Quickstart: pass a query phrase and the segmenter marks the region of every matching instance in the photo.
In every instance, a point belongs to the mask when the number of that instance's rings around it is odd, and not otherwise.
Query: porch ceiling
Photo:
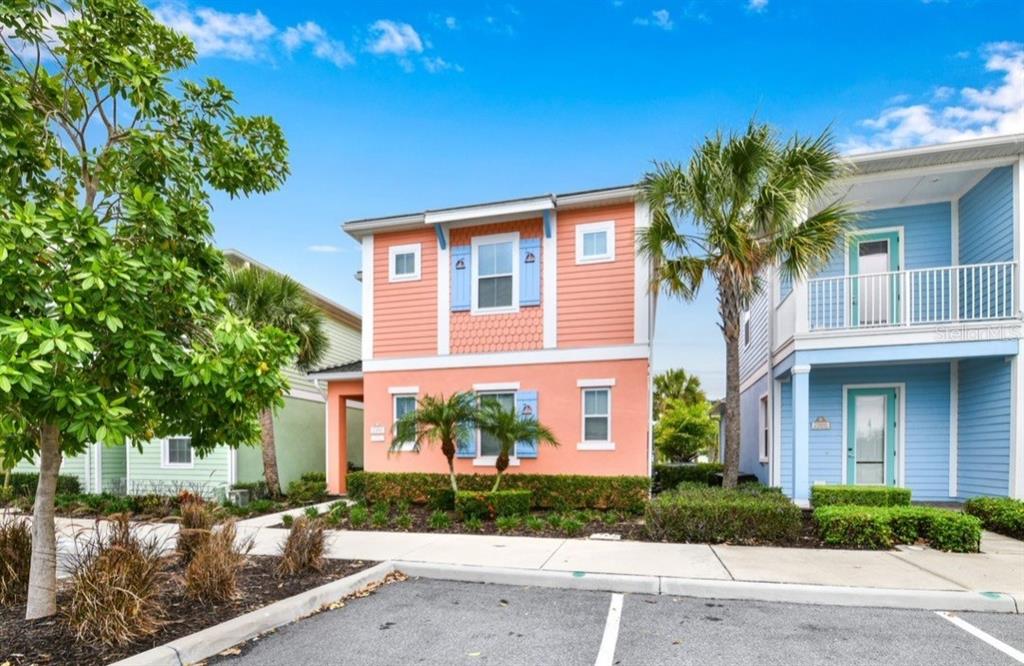
[[[845,184],[845,192],[841,193],[847,202],[858,207],[874,209],[898,206],[918,202],[949,200],[959,197],[985,176],[991,169],[983,168],[917,175],[880,180],[869,180]]]

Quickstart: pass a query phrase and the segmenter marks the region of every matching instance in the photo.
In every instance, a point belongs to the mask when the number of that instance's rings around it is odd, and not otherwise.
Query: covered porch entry
[[[1015,384],[1019,379],[1017,338],[937,344],[799,351],[776,368],[775,383],[777,412],[775,441],[778,447],[776,481],[796,501],[807,501],[813,484],[886,485],[910,488],[916,501],[955,501],[978,495],[1013,496],[1016,458]]]
[[[363,398],[363,376],[360,360],[351,363],[319,370],[309,375],[318,381],[326,383],[327,404],[326,417],[327,422],[325,448],[327,485],[329,493],[340,495],[347,493],[347,474],[350,460],[362,461],[362,423],[354,424],[349,422],[355,412],[350,408],[357,404],[361,410]],[[359,447],[360,451],[350,451],[350,447]]]

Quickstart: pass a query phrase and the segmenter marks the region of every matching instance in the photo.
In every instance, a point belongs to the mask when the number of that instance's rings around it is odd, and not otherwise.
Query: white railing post
[[[961,268],[960,266],[955,266],[951,268],[950,277],[950,318],[953,322],[959,320],[959,291]]]
[[[911,306],[911,300],[912,296],[910,286],[911,283],[909,271],[902,271],[893,276],[900,284],[900,303],[902,307],[901,324],[904,326],[909,326],[911,322],[910,317],[912,311]]]
[[[802,277],[794,276],[792,287],[792,296],[794,300],[796,320],[794,330],[796,334],[808,332],[809,328],[808,324],[809,314],[808,281]]]

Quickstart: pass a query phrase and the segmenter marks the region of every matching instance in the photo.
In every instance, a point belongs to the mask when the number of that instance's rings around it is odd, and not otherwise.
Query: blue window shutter
[[[456,457],[463,458],[472,458],[476,456],[475,437],[476,429],[465,428],[457,442],[456,453]]]
[[[535,390],[519,391],[516,394],[516,411],[519,417],[537,419],[538,409],[538,392]],[[516,443],[516,456],[520,458],[536,458],[538,454],[538,443],[535,441],[520,441]]]
[[[471,246],[467,245],[452,246],[450,251],[451,267],[451,311],[469,311],[471,304]]]
[[[520,283],[519,306],[533,306],[540,305],[541,255],[541,240],[537,238],[528,238],[520,240]]]

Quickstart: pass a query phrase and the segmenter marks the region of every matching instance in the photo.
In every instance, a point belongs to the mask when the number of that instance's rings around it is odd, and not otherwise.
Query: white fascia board
[[[541,212],[554,209],[555,205],[551,196],[545,196],[530,199],[449,209],[437,211],[429,211],[424,214],[424,223],[429,225],[436,224],[441,224],[479,219]]]
[[[648,258],[638,251],[639,236],[635,233],[634,248],[634,342],[638,344],[647,344],[650,340],[650,333],[651,305],[652,295],[650,291],[650,276],[651,266]],[[637,200],[634,206],[634,226],[636,231],[649,227],[651,219],[649,207],[646,202]]]
[[[371,359],[373,355],[374,325],[374,238],[371,234],[362,238],[362,292],[361,296],[362,306],[361,354],[363,359]]]
[[[552,211],[549,218],[550,236],[545,235],[542,240],[542,303],[543,347],[547,349],[557,348],[557,270],[558,260],[557,211]]]
[[[363,363],[364,372],[380,372],[521,365],[649,359],[651,348],[647,345],[637,345],[633,344],[602,347],[589,347],[475,354],[462,354],[443,357],[436,356],[374,359]]]
[[[315,379],[331,381],[352,380],[360,380],[364,377],[362,372],[338,372],[324,371],[326,372],[314,373],[310,373],[308,376]]]

